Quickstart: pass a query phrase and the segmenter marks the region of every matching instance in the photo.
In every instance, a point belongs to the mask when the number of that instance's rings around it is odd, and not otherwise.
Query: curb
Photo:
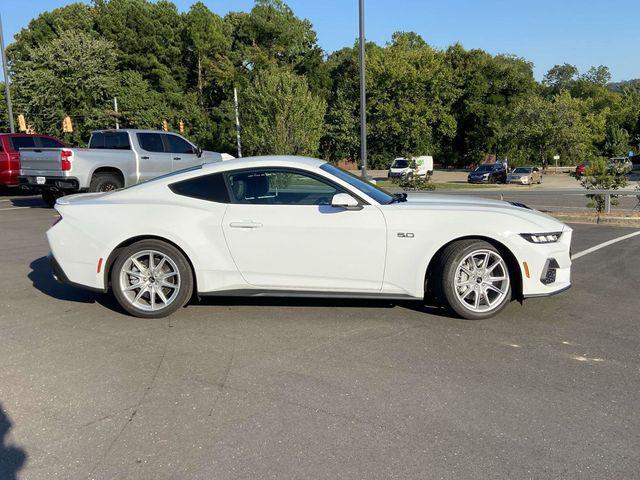
[[[599,218],[595,215],[587,215],[565,214],[558,212],[545,211],[544,213],[550,215],[563,222],[568,223],[593,224],[617,226],[640,228],[640,217],[622,217],[601,215]]]

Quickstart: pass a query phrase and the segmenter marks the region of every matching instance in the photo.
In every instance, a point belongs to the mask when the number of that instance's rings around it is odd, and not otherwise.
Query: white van
[[[393,178],[415,176],[427,177],[433,174],[433,156],[420,156],[407,159],[402,157],[394,159],[388,172],[388,178]]]

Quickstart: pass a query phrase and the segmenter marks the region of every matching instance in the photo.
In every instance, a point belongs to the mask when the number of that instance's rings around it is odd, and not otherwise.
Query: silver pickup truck
[[[49,205],[53,205],[58,197],[71,193],[108,191],[128,186],[177,170],[206,163],[214,162],[233,157],[223,154],[202,150],[178,134],[163,131],[149,130],[120,129],[93,131],[87,148],[43,148],[21,149],[20,154],[21,167],[20,184],[25,188],[42,194],[43,198]]]

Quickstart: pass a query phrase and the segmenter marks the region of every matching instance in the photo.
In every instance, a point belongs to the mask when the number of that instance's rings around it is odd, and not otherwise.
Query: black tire
[[[62,196],[61,194],[56,193],[52,191],[43,191],[41,197],[42,195],[42,200],[46,203],[48,207],[53,208],[58,198]]]
[[[92,176],[89,188],[89,192],[106,192],[116,190],[123,187],[123,182],[119,175],[112,173],[97,173]]]
[[[150,239],[137,242],[123,249],[119,254],[111,269],[111,285],[115,298],[125,311],[134,316],[142,318],[162,318],[170,315],[187,303],[192,295],[194,283],[191,266],[183,254],[175,246],[160,240]],[[125,293],[121,284],[121,275],[123,268],[131,256],[147,251],[152,251],[165,256],[171,260],[177,269],[179,285],[177,292],[169,304],[164,307],[152,311],[141,308],[132,303],[131,296],[139,293],[140,289],[130,294]],[[172,290],[158,285],[158,281],[156,278],[154,288],[158,288],[164,291],[163,295],[167,295]],[[141,300],[150,302],[150,292],[146,292],[142,296]],[[154,294],[154,299],[158,299],[159,295]],[[154,279],[150,278],[152,284]]]
[[[443,251],[435,277],[431,280],[436,283],[437,297],[444,302],[460,317],[471,320],[478,320],[492,317],[500,311],[511,301],[513,278],[508,260],[501,252],[488,242],[480,240],[462,240],[451,244]],[[456,269],[466,256],[477,250],[490,251],[501,258],[506,266],[505,274],[509,277],[508,290],[501,301],[488,311],[476,312],[469,309],[464,302],[460,300],[456,291],[455,282]]]

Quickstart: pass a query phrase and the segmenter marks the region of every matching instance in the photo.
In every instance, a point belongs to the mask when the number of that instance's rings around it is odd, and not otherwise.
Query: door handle
[[[147,160],[150,158],[147,156],[141,156],[140,158],[143,160]]]
[[[181,160],[181,157],[173,157],[173,160]]]
[[[258,222],[250,221],[234,221],[236,222],[232,222],[228,225],[232,228],[245,228],[243,229],[259,228],[263,226],[263,224]]]

